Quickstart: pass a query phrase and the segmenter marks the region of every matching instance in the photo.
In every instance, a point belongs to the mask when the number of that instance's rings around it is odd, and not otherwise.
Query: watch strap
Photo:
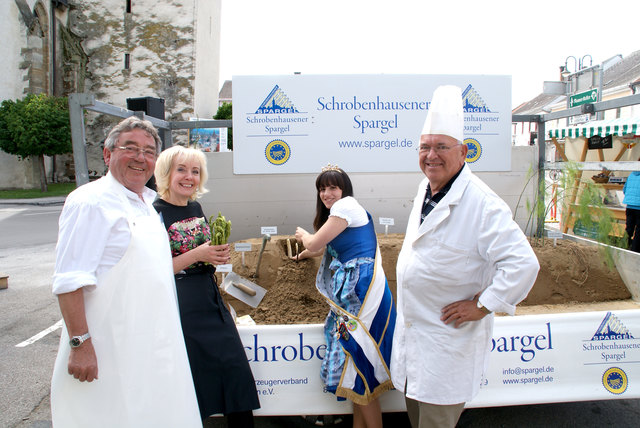
[[[89,332],[79,336],[72,336],[69,342],[70,346],[74,348],[78,347],[91,337]]]
[[[476,304],[478,309],[479,309],[487,315],[491,314],[493,312],[480,303],[479,299],[478,299]]]

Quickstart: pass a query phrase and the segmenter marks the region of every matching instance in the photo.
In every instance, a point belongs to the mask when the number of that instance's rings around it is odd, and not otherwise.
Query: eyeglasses
[[[460,144],[456,144],[449,146],[448,146],[444,144],[437,144],[436,146],[432,147],[425,145],[420,144],[422,145],[419,146],[419,151],[423,153],[429,154],[432,150],[437,154],[441,154],[446,152],[451,149],[457,146],[460,146]]]
[[[157,156],[157,151],[149,149],[144,149],[133,146],[116,146],[116,148],[120,149],[126,152],[127,155],[131,157],[137,157],[140,153],[147,159],[155,159]]]

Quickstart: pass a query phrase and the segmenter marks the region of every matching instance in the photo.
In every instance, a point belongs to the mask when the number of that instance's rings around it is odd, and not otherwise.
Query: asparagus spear
[[[226,218],[219,212],[217,217],[211,216],[209,219],[209,225],[211,233],[211,238],[210,245],[218,245],[227,244],[231,229],[231,222],[226,220]]]

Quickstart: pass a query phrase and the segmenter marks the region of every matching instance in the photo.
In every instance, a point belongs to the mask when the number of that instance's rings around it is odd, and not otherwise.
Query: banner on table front
[[[474,171],[510,171],[511,141],[511,76],[463,75],[291,75],[286,76],[234,76],[233,81],[234,174],[292,173],[315,173],[328,163],[337,164],[348,172],[406,172],[419,171],[417,158],[420,133],[428,111],[431,97],[436,87],[445,84],[455,84],[463,90],[462,100],[465,113],[464,142],[469,148],[466,160]]]
[[[504,317],[496,318],[489,366],[479,394],[467,407],[485,407],[569,401],[580,401],[640,398],[640,338],[640,309],[611,312],[595,312]],[[261,415],[341,414],[351,412],[351,403],[337,401],[334,395],[324,392],[319,373],[325,349],[322,325],[285,325],[281,326],[243,326],[238,328],[254,375],[262,408],[254,413]],[[397,391],[391,391],[382,395],[381,403],[384,412],[405,410],[403,395]]]

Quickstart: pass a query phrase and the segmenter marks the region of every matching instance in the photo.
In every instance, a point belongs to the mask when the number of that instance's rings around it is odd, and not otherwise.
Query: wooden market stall
[[[591,121],[581,125],[558,128],[549,130],[548,136],[555,147],[558,157],[564,162],[570,161],[598,165],[600,170],[594,169],[595,175],[591,178],[597,186],[606,191],[622,191],[628,173],[615,168],[618,161],[636,161],[640,155],[640,148],[637,144],[640,138],[640,117],[621,119]],[[583,179],[584,172],[591,170],[581,169],[577,172],[569,198],[562,228],[563,234],[575,226],[578,195],[584,190],[587,180]],[[625,230],[625,208],[619,204],[606,205],[614,222],[612,234],[616,236],[624,236]],[[591,210],[596,219],[601,208],[594,206]]]

